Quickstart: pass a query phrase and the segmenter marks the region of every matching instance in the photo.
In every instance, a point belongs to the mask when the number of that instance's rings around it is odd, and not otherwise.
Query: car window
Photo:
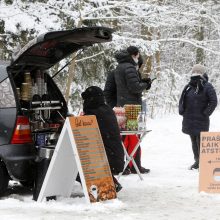
[[[4,81],[0,82],[0,108],[3,108],[16,107],[16,104],[13,91],[11,85],[9,78],[5,79]]]
[[[6,66],[5,65],[1,65],[1,62],[0,65],[0,82],[4,80],[6,78],[7,78],[8,75],[6,70]]]

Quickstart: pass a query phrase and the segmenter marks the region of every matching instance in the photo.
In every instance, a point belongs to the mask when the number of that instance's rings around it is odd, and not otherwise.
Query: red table
[[[119,172],[118,179],[119,179],[125,170],[131,160],[132,162],[134,167],[137,173],[141,180],[143,180],[143,177],[142,177],[138,167],[137,166],[136,161],[135,163],[134,157],[133,157],[137,150],[144,137],[147,136],[145,135],[151,131],[152,130],[145,130],[141,131],[122,131],[119,133],[123,136],[124,135],[136,135],[139,141],[138,142],[134,148],[130,155],[128,153],[124,145],[123,141],[122,140],[122,145],[125,153],[126,159],[123,171],[120,174]]]

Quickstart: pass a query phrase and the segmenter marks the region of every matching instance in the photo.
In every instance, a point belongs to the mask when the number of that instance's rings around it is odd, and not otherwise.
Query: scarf
[[[192,76],[190,80],[189,85],[194,88],[195,88],[195,94],[197,94],[201,91],[203,90],[204,86],[204,85],[206,81],[202,76],[198,75],[196,76]]]

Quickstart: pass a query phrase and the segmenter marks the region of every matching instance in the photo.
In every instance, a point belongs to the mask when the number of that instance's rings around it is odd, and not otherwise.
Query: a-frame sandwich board
[[[44,198],[52,196],[57,196],[70,197],[72,191],[74,186],[77,174],[79,173],[84,194],[87,202],[96,202],[116,198],[116,192],[109,165],[103,143],[96,118],[97,117],[90,115],[92,116],[86,116],[68,117],[65,122],[60,135],[56,146],[47,172],[37,200],[38,202],[43,201]]]

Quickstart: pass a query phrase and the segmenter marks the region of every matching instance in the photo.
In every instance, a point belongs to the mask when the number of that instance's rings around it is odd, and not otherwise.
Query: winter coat
[[[148,87],[148,83],[144,82],[142,82],[140,77],[137,71],[135,62],[134,61],[131,56],[126,52],[128,51],[122,51],[118,53],[117,53],[115,57],[118,63],[118,65],[114,73],[115,80],[117,89],[117,106],[123,106],[126,104],[137,104],[141,105],[142,101],[141,102],[142,94],[143,90],[147,88]]]
[[[114,70],[108,73],[104,89],[104,94],[106,103],[112,108],[114,108],[117,104],[117,90],[114,74]]]
[[[106,152],[110,166],[111,169],[113,173],[118,173],[123,171],[124,165],[124,152],[123,147],[121,141],[120,133],[116,117],[114,111],[112,110],[110,106],[109,106],[104,103],[104,96],[98,96],[84,101],[83,108],[85,115],[94,115],[96,116],[100,131],[103,141]]]
[[[179,114],[183,116],[182,127],[182,131],[187,134],[196,136],[200,134],[201,131],[208,131],[209,129],[209,117],[213,112],[217,105],[217,98],[216,93],[213,87],[210,83],[203,79],[201,88],[198,91],[198,87],[194,86],[190,84],[186,85],[182,93],[179,103]]]

